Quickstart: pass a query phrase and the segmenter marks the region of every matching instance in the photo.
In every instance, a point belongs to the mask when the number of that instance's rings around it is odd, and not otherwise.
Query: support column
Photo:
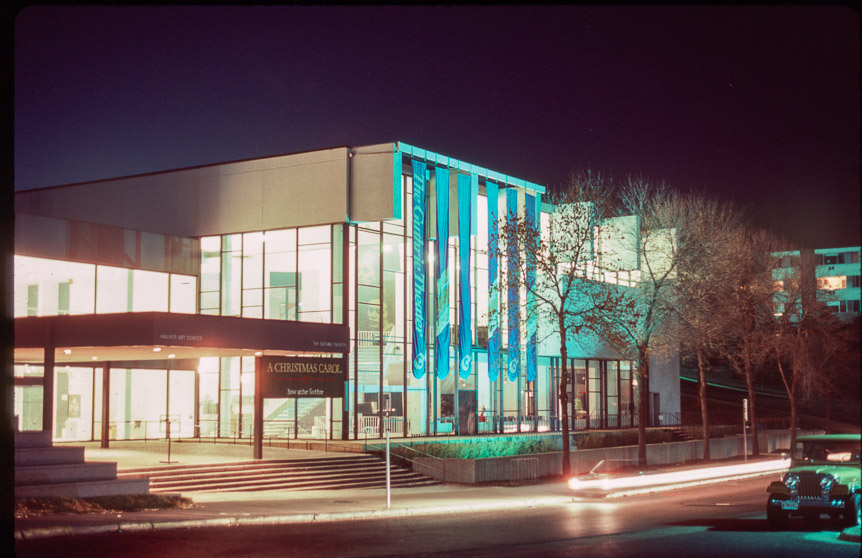
[[[253,425],[253,459],[262,459],[263,435],[263,408],[264,396],[262,357],[255,357],[255,358],[255,388],[253,404],[254,408]]]
[[[43,368],[43,397],[42,420],[42,430],[51,432],[52,438],[54,429],[53,420],[55,400],[54,389],[55,367],[55,348],[54,325],[51,323],[48,333],[48,338],[44,347]]]
[[[103,364],[102,387],[102,401],[101,410],[102,414],[101,431],[101,441],[100,448],[109,448],[110,418],[110,382],[111,362],[106,362]]]
[[[198,363],[198,367],[194,371],[194,391],[193,428],[193,436],[196,438],[200,438],[200,384],[199,370],[200,366]]]
[[[351,300],[350,299],[350,275],[349,271],[350,261],[350,224],[347,220],[342,227],[342,324],[350,326],[349,321]],[[349,429],[350,421],[349,417],[350,407],[349,403],[350,399],[349,388],[349,338],[348,341],[348,365],[343,379],[345,384],[344,394],[342,398],[342,419],[341,436],[342,440],[349,440]]]

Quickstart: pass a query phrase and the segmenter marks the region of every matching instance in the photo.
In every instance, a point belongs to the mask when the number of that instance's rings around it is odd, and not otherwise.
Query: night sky
[[[553,188],[564,182],[572,169],[591,169],[622,178],[631,173],[665,181],[679,189],[701,191],[746,207],[757,224],[774,230],[799,247],[832,247],[860,245],[859,24],[857,13],[843,7],[434,7],[194,7],[31,7],[20,11],[14,25],[14,188],[18,190],[345,145],[362,145],[399,140]]]

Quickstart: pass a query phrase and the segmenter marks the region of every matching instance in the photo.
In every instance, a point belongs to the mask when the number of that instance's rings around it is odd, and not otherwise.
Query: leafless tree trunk
[[[758,434],[755,391],[753,379],[754,375],[751,370],[750,359],[745,359],[745,377],[748,394],[748,416],[751,427],[752,444],[751,451],[751,455],[755,457],[759,456],[760,452]]]
[[[699,345],[697,351],[698,373],[698,399],[700,407],[703,433],[703,445],[704,443],[703,456],[703,460],[710,460],[710,436],[709,429],[710,425],[709,416],[707,405],[707,388],[706,367],[703,348]]]
[[[594,329],[597,314],[603,306],[614,304],[615,294],[586,273],[582,267],[586,260],[596,261],[599,255],[593,245],[595,229],[609,209],[613,189],[611,183],[598,173],[574,173],[568,189],[560,194],[550,194],[544,199],[555,208],[550,216],[550,238],[544,237],[536,222],[529,222],[524,216],[508,214],[499,234],[498,253],[490,256],[506,255],[508,264],[517,266],[508,277],[508,284],[526,292],[528,296],[519,303],[528,318],[541,316],[544,323],[554,324],[553,334],[558,335],[561,366],[558,394],[561,415],[563,475],[571,475],[571,447],[570,436],[568,343],[575,341],[581,332]],[[513,259],[502,246],[517,246],[521,255]],[[534,278],[530,279],[527,266],[534,266]],[[497,288],[506,288],[501,281]]]
[[[562,433],[562,452],[563,456],[562,473],[567,478],[571,473],[570,448],[570,440],[568,404],[568,352],[565,338],[561,336],[560,350],[561,368],[561,376],[559,382],[559,400],[561,407]],[[565,330],[565,325],[561,317],[559,327],[561,332]]]

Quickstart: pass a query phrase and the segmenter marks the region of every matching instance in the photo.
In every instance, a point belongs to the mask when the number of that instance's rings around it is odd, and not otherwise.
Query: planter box
[[[476,484],[491,482],[521,481],[560,475],[562,471],[562,452],[480,459],[454,459],[416,458],[413,462],[413,471],[447,483]],[[608,448],[573,450],[570,456],[572,475],[586,474],[602,460],[622,460],[637,461],[638,449],[637,445]],[[647,462],[651,465],[666,465],[701,459],[703,455],[703,440],[647,445]],[[743,437],[739,435],[710,440],[711,459],[719,460],[743,455],[744,447]],[[789,447],[790,434],[787,430],[759,432],[760,452],[765,453]],[[812,434],[816,431],[799,431],[797,435]],[[750,453],[750,436],[748,447]]]
[[[488,482],[511,481],[521,481],[559,475],[562,468],[562,454],[558,452],[505,457],[475,459],[463,459],[447,458],[443,459],[427,458],[416,458],[413,463],[413,471],[448,483],[467,484],[479,484]]]

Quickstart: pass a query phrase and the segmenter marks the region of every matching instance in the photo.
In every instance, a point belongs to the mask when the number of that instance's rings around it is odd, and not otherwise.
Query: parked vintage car
[[[810,523],[816,523],[823,513],[835,518],[842,517],[847,526],[860,525],[860,499],[862,495],[862,465],[860,459],[862,436],[855,434],[849,435],[830,434],[798,437],[791,451],[790,469],[784,474],[781,481],[772,482],[768,487],[767,518],[771,527],[778,529],[785,527],[790,516],[800,516]]]

